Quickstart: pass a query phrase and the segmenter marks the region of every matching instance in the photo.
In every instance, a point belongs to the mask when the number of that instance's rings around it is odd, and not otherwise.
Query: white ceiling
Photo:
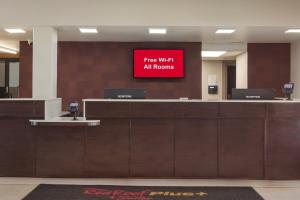
[[[59,40],[66,41],[189,41],[187,42],[199,41],[211,43],[224,43],[247,42],[291,42],[296,40],[300,40],[300,34],[285,34],[284,32],[288,27],[275,27],[277,28],[263,27],[236,28],[237,30],[234,34],[230,35],[220,35],[214,34],[218,27],[167,27],[168,31],[167,35],[148,35],[148,27],[98,27],[99,33],[95,35],[84,35],[79,32],[77,27],[59,27],[58,30]]]
[[[272,42],[276,43],[291,42],[300,40],[300,34],[286,34],[283,32],[289,28],[287,27],[242,27],[238,28],[234,27],[237,31],[231,35],[223,35],[215,34],[215,32],[218,27],[167,27],[168,31],[167,35],[148,35],[148,27],[138,27],[102,26],[98,27],[99,33],[97,34],[81,34],[78,29],[78,27],[57,27],[59,40],[62,41],[176,41],[180,42],[182,41],[193,42],[222,43],[250,42],[267,43]],[[0,40],[32,40],[32,28],[25,28],[27,34],[10,34],[5,32],[3,28],[0,28]]]
[[[237,56],[245,52],[243,51],[227,51],[227,52],[219,57],[214,58],[210,58],[204,57],[201,59],[204,61],[221,60],[219,61],[228,60],[235,60]]]
[[[236,26],[240,27],[259,26],[269,27],[282,26],[286,26],[295,27],[300,26],[300,0],[1,0],[0,27],[15,26],[35,27],[36,26],[78,26],[85,25],[96,26],[100,25],[105,26],[147,26],[151,25],[164,26],[203,26],[212,27],[221,25],[226,26]]]
[[[203,42],[203,44],[214,44],[208,49],[213,50],[217,47],[223,48],[222,45],[229,46],[232,44],[245,44],[250,42],[265,43],[275,43],[292,42],[300,40],[300,34],[286,34],[283,32],[289,28],[300,28],[300,0],[198,0],[111,0],[89,0],[88,4],[86,0],[56,0],[46,1],[28,0],[24,1],[16,0],[7,0],[1,2],[0,22],[0,45],[4,40],[6,45],[15,44],[7,47],[15,48],[20,40],[28,40],[32,41],[32,27],[45,26],[57,27],[58,35],[60,41],[152,41]],[[147,31],[149,26],[162,26],[168,29],[168,35],[149,35]],[[98,26],[99,34],[94,35],[88,34],[81,34],[77,28],[82,25],[91,26]],[[215,35],[216,28],[233,28],[237,29],[236,33],[232,35]],[[9,34],[5,32],[3,28],[26,28],[27,34]],[[241,49],[232,49],[226,51],[233,52],[239,52]]]
[[[224,60],[228,59],[232,59],[238,55],[246,51],[246,43],[252,42],[263,43],[278,43],[291,42],[300,40],[300,34],[285,34],[284,32],[289,27],[228,27],[231,28],[235,28],[236,30],[235,34],[225,35],[215,34],[215,30],[222,27],[166,27],[168,31],[166,35],[148,35],[148,27],[100,26],[102,27],[97,27],[99,34],[84,34],[80,33],[78,27],[57,27],[59,41],[119,41],[123,42],[136,41],[166,41],[189,42],[203,42],[203,50],[224,50],[228,52],[219,58],[211,58],[206,60],[213,60],[220,59]],[[32,28],[23,28],[26,30],[26,34],[10,34],[4,31],[4,29],[0,27],[0,44],[4,44],[3,41],[8,41],[5,46],[18,49],[17,45],[18,41],[32,41],[33,39]]]

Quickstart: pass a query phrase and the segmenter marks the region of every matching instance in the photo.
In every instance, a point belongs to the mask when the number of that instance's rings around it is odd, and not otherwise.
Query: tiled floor
[[[251,186],[255,188],[255,190],[265,198],[265,200],[300,200],[300,181],[263,181],[241,180],[221,180],[177,179],[51,179],[29,178],[0,178],[0,200],[21,200],[25,196],[39,184],[41,183],[54,184],[84,184],[99,185],[103,184],[110,185],[149,185],[156,186],[160,185],[165,186]]]

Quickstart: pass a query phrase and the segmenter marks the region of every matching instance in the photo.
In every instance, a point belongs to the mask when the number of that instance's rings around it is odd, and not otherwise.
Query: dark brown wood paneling
[[[143,102],[139,102],[137,103],[132,103],[131,106],[132,118],[171,118],[175,117],[175,109],[176,105],[175,103],[165,102],[149,102],[145,103]]]
[[[175,177],[186,177],[217,178],[218,172],[218,120],[210,120],[190,119],[186,120],[182,119],[183,120],[176,120],[175,131]]]
[[[58,42],[58,96],[62,97],[63,101],[63,107],[66,108],[68,103],[75,100],[80,101],[85,98],[103,98],[103,92],[104,88],[145,88],[147,92],[146,94],[147,98],[156,99],[166,99],[183,97],[187,97],[195,99],[201,99],[201,76],[201,67],[202,61],[200,53],[202,48],[200,42]],[[185,53],[185,78],[178,79],[166,78],[168,79],[160,78],[133,79],[133,48],[176,49],[184,49]],[[32,48],[28,46],[27,42],[21,42],[20,49],[20,79],[20,97],[31,97],[32,83]]]
[[[109,119],[105,118],[101,120],[101,125],[98,127],[88,127],[86,137],[86,172],[87,176],[92,177],[129,177],[129,145],[130,123],[130,119]]]
[[[176,117],[181,118],[217,118],[218,116],[218,103],[212,103],[204,102],[206,103],[192,102],[183,102],[181,103],[177,103],[175,108],[176,112]]]
[[[37,134],[37,144],[36,167],[36,177],[84,177],[84,127],[37,127],[35,130]]]
[[[20,60],[19,58],[20,63],[19,74],[20,74],[19,79],[19,96],[23,98],[31,98],[32,96],[32,55],[33,57],[32,50],[32,45],[29,45],[28,42],[24,41],[23,41],[21,42],[20,43]]]
[[[25,176],[29,177],[33,177],[35,172],[34,171],[35,168],[34,163],[35,156],[34,145],[34,134],[29,124],[28,119],[19,117],[0,117],[0,125],[1,129],[0,134],[0,176],[8,176],[21,177]]]
[[[219,157],[219,169],[220,177],[231,178],[244,178],[259,179],[263,179],[263,164],[264,156],[263,158],[264,148],[264,119],[222,119],[220,122]]]
[[[251,118],[264,118],[266,114],[266,104],[264,103],[242,102],[244,103],[232,102],[223,102],[225,103],[220,103],[220,117],[224,118],[246,118],[244,117]]]
[[[268,107],[269,111],[269,117],[274,118],[282,118],[286,117],[293,118],[300,118],[300,103],[296,103],[290,102],[292,103],[270,103]]]
[[[266,139],[266,179],[300,179],[300,118],[295,119],[285,118],[281,119],[277,118],[275,119],[271,119],[269,123],[269,130]]]
[[[128,102],[86,102],[86,116],[88,119],[95,118],[129,118],[130,116],[130,103]]]
[[[45,101],[33,101],[34,113],[33,117],[36,118],[44,118],[45,114]]]
[[[101,118],[101,125],[97,127],[39,127],[31,128],[28,118],[43,117],[44,101],[20,101],[14,102],[0,101],[0,109],[0,176],[74,177],[161,177],[240,178],[263,179],[265,174],[265,179],[300,179],[299,163],[300,141],[300,128],[299,103],[252,103],[248,102],[204,103],[191,103],[157,102],[153,103],[131,102],[124,106],[110,102],[105,105],[101,101],[87,109],[96,109],[92,118],[98,116],[108,116],[113,118]],[[131,110],[135,113],[135,118],[131,118]],[[140,104],[140,106],[132,106],[132,104]],[[97,108],[98,104],[102,109]]]
[[[5,117],[5,116],[10,117],[30,117],[37,118],[44,117],[44,101],[24,101],[16,100],[14,101],[0,101],[0,116]]]
[[[130,176],[135,177],[170,177],[174,176],[174,146],[173,133],[174,129],[172,120],[162,119],[133,119],[131,125],[132,129],[131,136],[131,147],[130,170]]]
[[[290,80],[290,43],[248,43],[248,88],[275,88],[277,96],[283,96],[282,91],[283,84],[289,82]]]

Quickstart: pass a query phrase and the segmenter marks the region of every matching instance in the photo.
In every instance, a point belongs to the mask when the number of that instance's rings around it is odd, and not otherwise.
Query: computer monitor
[[[275,97],[275,89],[271,88],[257,88],[243,89],[239,89],[233,88],[232,91],[232,99],[243,100],[273,100]]]
[[[145,99],[145,89],[131,89],[133,88],[127,89],[118,88],[115,88],[111,89],[104,89],[104,98],[109,99]]]

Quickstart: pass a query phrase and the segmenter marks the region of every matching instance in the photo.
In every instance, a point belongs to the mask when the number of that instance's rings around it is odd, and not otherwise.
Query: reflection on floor
[[[243,180],[215,180],[193,179],[56,179],[34,178],[0,178],[0,200],[21,200],[25,196],[39,184],[41,183],[52,184],[75,184],[98,185],[127,185],[164,186],[250,186],[256,188],[254,189],[266,199],[264,200],[300,200],[300,181],[265,181]]]

